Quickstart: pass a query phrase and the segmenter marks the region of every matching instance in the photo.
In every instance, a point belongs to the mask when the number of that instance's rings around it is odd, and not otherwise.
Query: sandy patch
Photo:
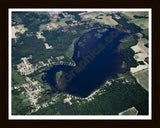
[[[49,46],[48,43],[44,43],[46,49],[53,49],[52,45]]]
[[[144,61],[147,56],[148,58],[148,52],[149,52],[148,48],[143,45],[146,44],[148,41],[147,40],[142,38],[143,39],[139,39],[137,45],[131,47],[131,50],[132,48],[135,52],[135,57],[137,61]]]
[[[134,68],[133,67],[129,70],[133,73],[135,73],[148,68],[148,64],[144,65],[138,65],[138,66]]]
[[[12,38],[17,38],[15,34],[18,32],[21,32],[19,33],[24,34],[24,32],[28,30],[28,28],[24,28],[24,25],[15,25],[17,26],[12,26],[11,30],[12,36],[11,34]]]
[[[64,103],[67,103],[68,102],[70,106],[71,104],[72,106],[71,97],[68,97],[64,99]]]
[[[137,72],[145,69],[148,68],[148,64],[144,61],[146,57],[150,56],[149,55],[149,51],[148,48],[144,46],[147,42],[148,44],[148,40],[141,38],[140,40],[139,38],[137,45],[131,47],[131,50],[132,48],[135,52],[135,54],[134,58],[138,61],[142,61],[146,64],[144,65],[139,65],[136,67],[131,67],[130,69],[131,73],[136,73]]]
[[[58,61],[64,59],[64,56],[58,56],[60,57],[56,57],[56,58]]]
[[[38,39],[43,39],[43,41],[46,41],[46,39],[42,34],[41,36],[42,32],[37,32],[37,35],[36,35]]]

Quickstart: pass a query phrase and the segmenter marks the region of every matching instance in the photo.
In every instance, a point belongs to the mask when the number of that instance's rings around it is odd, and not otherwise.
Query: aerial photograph
[[[149,100],[150,88],[149,83],[150,59],[150,55],[149,26],[149,11],[145,10],[122,11],[116,10],[77,10],[67,9],[69,10],[59,10],[53,9],[47,10],[25,10],[11,9],[9,23],[10,31],[10,76],[11,76],[9,88],[10,98],[10,114],[13,116],[50,116],[79,116],[91,115],[104,116],[115,116],[119,117],[128,116],[145,116],[149,115]]]

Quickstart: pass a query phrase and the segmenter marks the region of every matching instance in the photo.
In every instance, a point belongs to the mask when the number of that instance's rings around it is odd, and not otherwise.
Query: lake
[[[72,58],[75,62],[77,66],[75,67],[64,65],[59,65],[51,67],[49,70],[45,71],[47,73],[46,74],[43,80],[49,84],[58,92],[62,92],[81,97],[86,97],[105,83],[107,79],[114,78],[116,78],[118,73],[122,72],[121,66],[123,61],[119,50],[120,45],[120,41],[119,40],[123,38],[128,34],[117,30],[114,28],[110,28],[106,27],[108,28],[97,28],[83,34],[75,44],[74,47],[74,54]],[[56,84],[55,76],[56,72],[61,71],[59,70],[63,71],[63,75],[61,78],[61,85],[59,85],[59,86],[64,89],[59,89],[57,85]]]

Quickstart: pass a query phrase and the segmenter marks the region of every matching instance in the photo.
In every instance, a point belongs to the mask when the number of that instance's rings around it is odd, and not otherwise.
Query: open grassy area
[[[133,23],[142,28],[143,29],[147,29],[148,27],[148,19],[144,18],[139,18],[141,19],[135,19],[127,22],[129,23]]]
[[[118,24],[113,18],[112,20],[112,16],[108,16],[102,15],[104,16],[100,16],[94,20],[98,21],[96,22],[101,22],[107,25],[117,25]]]
[[[134,75],[137,81],[144,89],[148,91],[148,84],[149,80],[148,69],[144,70],[143,70],[136,73]]]
[[[126,68],[127,66],[125,62],[126,61],[123,61],[121,67],[122,68]]]
[[[15,89],[13,93],[12,91],[12,114],[15,115],[25,115],[30,113],[31,109],[31,104],[29,100],[25,95],[21,94],[20,93],[20,92],[16,90]]]
[[[142,32],[142,33],[144,37],[144,38],[148,39],[148,35],[149,31],[148,29],[144,29]]]
[[[62,71],[60,71],[56,73],[56,81],[58,85],[59,85],[61,81],[60,80],[61,74],[62,76]]]
[[[122,11],[122,15],[127,17],[127,19],[135,19],[134,15],[135,16],[148,16],[148,12],[138,12],[134,11],[132,12],[128,12],[124,11],[123,13]]]
[[[136,40],[131,36],[129,36],[125,38],[119,41],[122,42],[120,46],[120,49],[123,49],[121,50],[126,49],[130,47],[135,45],[136,44]]]
[[[25,83],[25,79],[24,76],[23,76],[19,74],[18,73],[15,69],[12,68],[12,86],[18,86],[24,83]]]
[[[34,76],[33,78],[36,80],[40,81],[39,82],[43,83],[42,78],[42,77],[44,74],[44,72],[43,72],[39,74]]]
[[[71,61],[74,53],[74,45],[75,43],[79,38],[80,37],[76,38],[72,41],[72,43],[69,47],[65,54]]]
[[[73,54],[74,52],[74,48],[73,50],[69,48],[68,49],[66,52],[66,56],[70,59],[72,59]]]

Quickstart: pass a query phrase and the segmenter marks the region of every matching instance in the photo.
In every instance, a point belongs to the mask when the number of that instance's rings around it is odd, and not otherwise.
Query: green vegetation
[[[130,67],[137,67],[138,65],[137,61],[135,60],[133,56],[135,55],[135,52],[130,48],[126,48],[128,49],[120,50],[120,52],[127,65],[127,69],[130,70]]]
[[[65,54],[68,58],[72,60],[73,55],[74,53],[74,49],[68,48],[68,49]]]
[[[138,115],[144,115],[148,114],[148,93],[136,82],[134,78],[131,79],[135,81],[134,82],[130,81],[129,83],[124,83],[123,80],[115,80],[112,84],[111,86],[104,86],[100,89],[105,89],[106,91],[101,95],[95,95],[93,100],[89,102],[79,104],[75,98],[72,98],[71,102],[74,104],[70,105],[67,103],[63,103],[63,99],[65,98],[62,94],[61,97],[54,105],[51,105],[32,114],[35,115],[54,115],[58,114],[63,115],[116,115],[120,112],[133,106],[139,111]]]
[[[78,14],[83,12],[66,12],[69,14],[74,15],[74,19],[77,21],[81,21],[81,18]]]
[[[72,24],[73,23],[72,20],[69,20],[64,22],[67,24]]]
[[[122,68],[126,68],[127,65],[126,65],[125,61],[123,61],[121,67]]]
[[[13,22],[16,22],[18,24],[24,24],[24,26],[28,28],[28,32],[34,32],[39,31],[39,26],[43,24],[49,23],[50,21],[50,17],[47,12],[12,12],[12,18]]]
[[[52,92],[46,91],[44,92],[43,93],[42,91],[41,96],[38,100],[38,104],[40,104],[40,105],[49,100],[52,98],[53,94],[50,93]]]
[[[149,30],[147,29],[145,29],[141,31],[143,35],[144,38],[148,39],[148,34]]]
[[[143,61],[139,61],[138,64],[142,65],[146,65],[145,64]]]
[[[24,95],[20,93],[26,90],[22,87],[18,88],[20,89],[14,89],[12,92],[12,114],[15,115],[25,115],[30,113],[31,109],[32,109],[31,104],[29,100],[25,95]],[[25,79],[25,77],[21,75],[12,67],[12,87],[16,87],[14,86],[18,87],[26,82]]]
[[[62,74],[62,71],[60,71],[56,73],[56,81],[59,86],[61,83],[60,79]]]
[[[122,44],[121,42],[120,48],[121,50],[129,48],[137,44],[137,40],[136,40],[131,36],[129,37],[127,37],[121,40]]]
[[[64,103],[64,99],[66,98],[65,94],[58,94],[55,92],[59,92],[58,87],[53,87],[43,82],[44,72],[42,71],[46,70],[46,67],[43,67],[28,76],[35,80],[39,81],[39,85],[45,90],[38,95],[42,96],[38,99],[38,104],[42,105],[45,102],[49,102],[52,98],[60,95],[60,97],[56,99],[56,103],[45,108],[41,109],[34,113],[31,114],[36,115],[116,115],[120,112],[129,108],[133,106],[139,111],[138,114],[141,115],[148,115],[148,92],[145,90],[148,90],[148,70],[141,71],[135,74],[136,79],[129,73],[130,67],[135,67],[139,64],[144,64],[143,61],[137,63],[137,62],[134,58],[135,53],[130,47],[137,44],[138,40],[138,36],[136,35],[139,31],[142,33],[144,38],[148,39],[148,28],[146,28],[147,20],[146,18],[143,18],[130,21],[129,22],[130,18],[120,13],[115,14],[120,16],[120,19],[116,19],[114,14],[110,14],[115,21],[122,25],[124,30],[130,30],[131,32],[129,37],[121,41],[120,52],[124,60],[120,68],[126,68],[127,72],[123,74],[118,74],[119,78],[113,80],[110,86],[106,85],[102,86],[100,90],[105,90],[102,95],[94,94],[94,100],[88,101],[85,99],[78,99],[79,104],[73,95],[72,100],[71,98],[72,106],[68,103]],[[82,35],[84,32],[96,27],[102,27],[106,26],[101,23],[90,20],[86,21],[81,21],[81,17],[78,14],[82,12],[67,12],[75,20],[85,24],[72,27],[68,25],[73,23],[69,18],[65,18],[61,13],[60,15],[61,19],[56,20],[61,27],[61,28],[54,30],[49,31],[45,29],[42,34],[46,39],[45,43],[42,39],[37,39],[36,34],[39,30],[40,25],[49,23],[51,18],[47,12],[12,12],[12,18],[15,25],[20,24],[24,24],[24,28],[25,27],[29,29],[24,34],[16,33],[19,37],[16,42],[13,39],[12,48],[12,61],[13,65],[12,70],[12,86],[18,86],[25,83],[25,77],[21,75],[15,70],[16,64],[20,63],[22,57],[27,57],[32,54],[32,58],[28,61],[35,65],[39,61],[48,62],[47,60],[52,56],[55,62],[59,61],[55,58],[60,56],[64,56],[64,59],[61,61],[69,62],[73,62],[72,58],[74,51],[73,45],[73,41]],[[21,92],[26,90],[22,87],[18,89],[14,89],[12,92],[12,115],[25,115],[30,114],[32,107],[31,103],[27,97]],[[56,73],[56,79],[57,85],[60,85],[61,83],[60,79],[62,74],[62,70]],[[54,49],[46,49],[44,43],[51,45]],[[145,60],[148,64],[148,56]],[[55,81],[53,81],[52,85],[56,85]],[[54,76],[49,76],[48,80],[49,79]],[[141,83],[142,87],[139,85]],[[145,24],[141,23],[145,22]],[[55,77],[51,79],[55,79]]]
[[[22,91],[14,90],[12,92],[12,114],[15,115],[26,115],[30,113],[32,108],[31,105],[30,101],[29,100],[25,95],[21,94]]]
[[[39,14],[31,12],[14,12],[13,15],[13,21],[15,21],[15,23],[18,18],[22,18],[21,19],[24,25],[30,30],[22,34],[19,33],[19,37],[16,43],[15,42],[12,48],[12,60],[13,64],[17,64],[21,62],[20,60],[22,57],[26,57],[30,55],[34,56],[33,57],[30,61],[33,64],[37,63],[38,61],[42,61],[47,62],[47,58],[48,59],[52,56],[54,58],[58,56],[65,56],[65,60],[66,62],[70,62],[72,61],[71,57],[73,53],[72,54],[73,51],[69,48],[75,38],[80,37],[83,33],[85,29],[86,31],[86,26],[88,26],[88,22],[85,22],[84,25],[80,25],[76,26],[73,27],[69,26],[67,32],[62,32],[62,29],[64,28],[60,28],[57,30],[47,31],[43,31],[43,33],[42,35],[46,38],[46,42],[54,48],[52,49],[46,49],[44,45],[45,42],[41,39],[37,39],[35,31],[39,31],[38,27],[42,24],[48,23],[49,17],[47,16],[49,15],[44,12]],[[97,23],[93,23],[93,27],[97,27],[101,25],[102,24]],[[62,19],[58,22],[64,22],[63,24],[65,23],[66,19]],[[73,29],[75,32],[76,33],[72,33]],[[45,22],[38,22],[40,21],[44,21]],[[34,29],[36,30],[31,30]],[[67,52],[67,56],[66,54]]]
[[[146,61],[149,65],[149,58],[147,56],[145,59],[145,63]]]
[[[127,22],[129,23],[134,23],[135,24],[143,29],[147,29],[148,27],[148,19],[144,18],[140,18],[133,20]]]
[[[126,67],[129,72],[130,68],[130,67],[134,67],[138,66],[138,64],[136,60],[134,58],[135,52],[129,47],[131,47],[137,44],[138,42],[138,35],[137,37],[136,32],[140,32],[142,30],[138,27],[139,28],[135,27],[134,29],[134,27],[135,25],[129,23],[128,25],[128,23],[124,24],[124,22],[126,22],[129,20],[123,17],[120,17],[122,18],[116,21],[124,25],[123,28],[124,29],[129,30],[127,29],[131,30],[132,34],[133,35],[128,35],[130,36],[126,37],[120,41],[122,42],[120,46],[120,52],[126,64]],[[136,28],[137,28],[137,30],[135,29]],[[119,13],[118,15],[120,15]]]
[[[33,79],[37,80],[42,83],[43,83],[42,76],[44,75],[44,71],[43,73],[37,74],[37,75],[33,73],[34,77],[33,75]]]
[[[137,43],[137,38],[139,38],[135,35],[132,37],[128,37],[125,39],[121,40],[122,44],[121,42],[120,51],[120,52],[126,64],[126,67],[129,71],[130,69],[130,67],[134,67],[138,66],[138,64],[136,60],[134,58],[135,52],[129,47],[136,45]]]
[[[41,87],[42,88],[45,90],[40,93],[40,98],[38,100],[38,104],[42,104],[47,101],[49,100],[57,94],[53,93],[54,91],[53,92],[52,87],[47,84],[43,82],[44,83],[39,83]]]
[[[62,18],[63,18],[65,17],[61,14],[58,15]]]
[[[148,43],[144,45],[145,47],[149,48],[149,44]]]
[[[70,28],[69,32],[62,32],[62,29],[50,31],[44,31],[43,36],[47,37],[46,38],[46,41],[48,44],[53,46],[53,49],[46,49],[44,45],[44,43],[42,39],[37,39],[37,37],[33,34],[32,36],[28,37],[27,38],[26,33],[20,36],[20,37],[17,41],[17,43],[13,45],[12,50],[12,62],[15,64],[17,64],[21,62],[20,60],[22,57],[26,57],[30,55],[31,55],[34,57],[30,60],[29,60],[33,65],[39,61],[42,61],[47,62],[47,58],[48,59],[52,56],[54,58],[58,56],[65,56],[65,58],[66,62],[70,62],[72,61],[70,55],[73,54],[68,51],[74,39],[80,36],[85,28],[84,26],[78,26],[76,27]],[[77,34],[71,33],[72,30],[76,30],[77,32]],[[70,54],[65,54],[66,52]],[[71,51],[72,53],[72,50]],[[42,52],[39,52],[40,51]]]
[[[133,19],[131,17],[126,15],[127,14],[120,13],[119,15],[124,18],[128,20],[129,20]]]
[[[148,82],[149,78],[148,73],[148,69],[144,70],[143,70],[134,74],[135,77],[141,86],[146,90],[148,90],[148,84],[149,80]]]
[[[18,86],[24,83],[25,83],[25,79],[24,76],[20,75],[13,67],[12,70],[12,86]]]
[[[25,36],[21,36],[18,40],[16,44],[12,47],[12,60],[13,64],[18,64],[21,58],[24,57],[28,57],[29,55],[33,55],[33,58],[30,60],[29,61],[33,63],[33,64],[41,60],[46,61],[46,57],[49,58],[51,56],[50,50],[48,52],[45,48],[44,44],[42,40],[38,39],[37,38],[36,36],[28,37],[24,35]],[[23,44],[20,43],[23,42]],[[48,54],[46,54],[47,52]],[[50,55],[49,57],[48,55],[49,55]],[[39,52],[40,51],[42,52]]]
[[[112,14],[112,19],[113,19],[120,24],[123,25],[123,29],[126,30],[131,30],[131,34],[135,34],[143,30],[138,26],[133,23],[128,23],[129,20],[126,18],[121,16],[121,13],[117,13],[115,14],[122,17],[120,19],[116,19],[114,14]]]

